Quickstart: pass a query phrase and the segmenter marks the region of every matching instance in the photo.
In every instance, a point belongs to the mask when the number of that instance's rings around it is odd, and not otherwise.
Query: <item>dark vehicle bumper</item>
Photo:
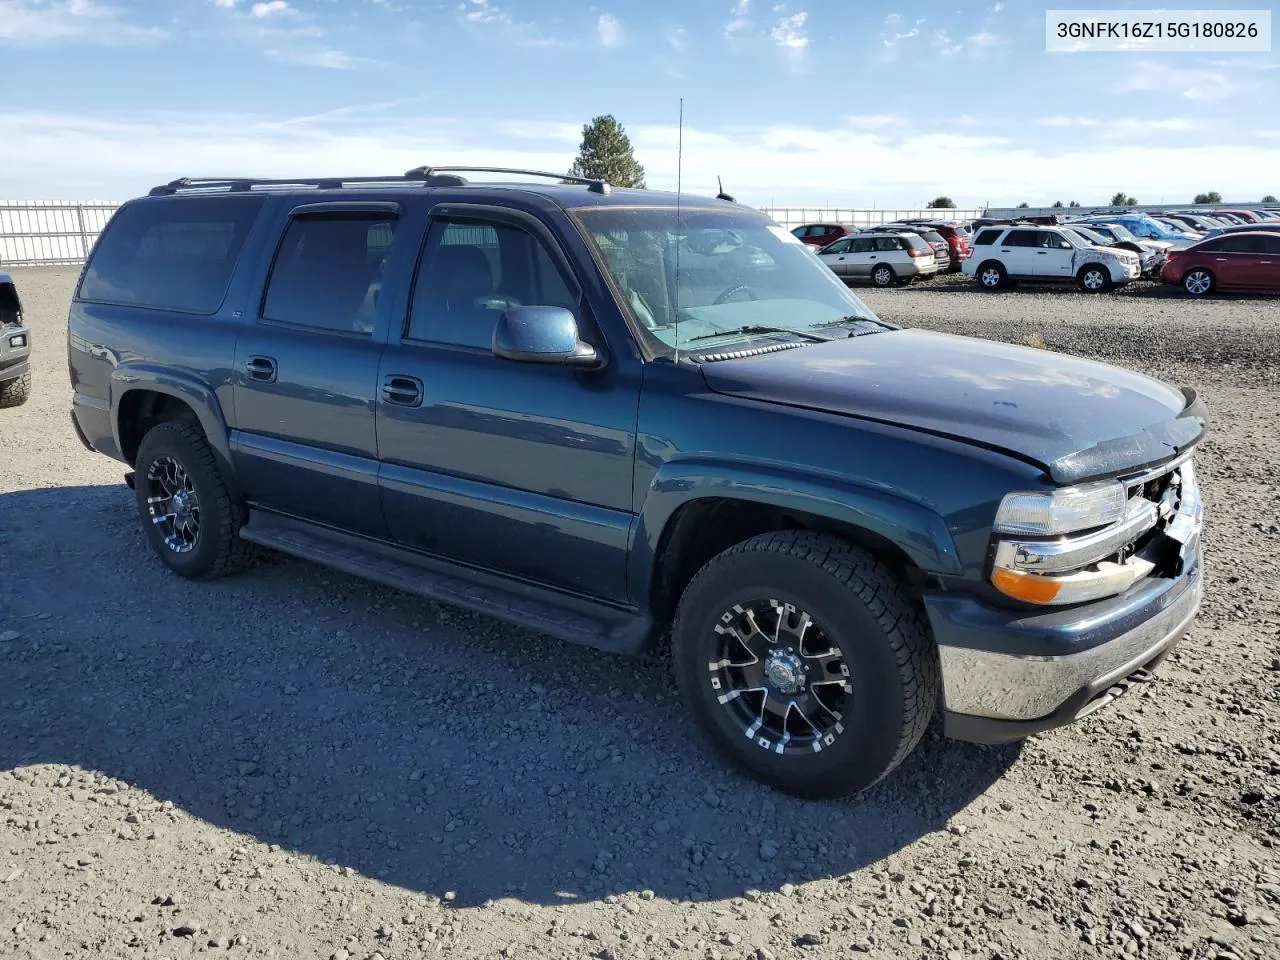
[[[942,595],[925,598],[939,646],[943,678],[946,734],[956,739],[985,743],[1008,742],[1069,724],[1109,704],[1135,684],[1151,680],[1150,671],[1163,660],[1193,622],[1202,598],[1201,566],[1198,545],[1192,545],[1178,578],[1155,580],[1119,598],[1065,610],[1027,614],[993,608],[974,598]]]
[[[29,371],[29,357],[31,345],[31,334],[27,326],[9,324],[0,326],[0,382],[6,382],[21,376]]]

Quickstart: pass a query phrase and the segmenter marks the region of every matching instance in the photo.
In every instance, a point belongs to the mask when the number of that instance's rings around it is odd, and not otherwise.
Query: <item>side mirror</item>
[[[561,307],[539,306],[522,306],[509,309],[502,314],[495,327],[492,343],[492,351],[497,357],[518,362],[549,364],[587,368],[598,368],[604,361],[594,347],[580,339],[576,320],[571,312]]]

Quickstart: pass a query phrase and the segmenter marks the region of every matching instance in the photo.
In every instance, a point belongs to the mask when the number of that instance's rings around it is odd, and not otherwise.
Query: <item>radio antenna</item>
[[[680,315],[679,304],[680,263],[682,172],[683,97],[679,101],[677,177],[676,218],[675,247],[675,269],[673,298],[675,315],[674,320],[674,363],[679,364],[679,335],[678,331]]]

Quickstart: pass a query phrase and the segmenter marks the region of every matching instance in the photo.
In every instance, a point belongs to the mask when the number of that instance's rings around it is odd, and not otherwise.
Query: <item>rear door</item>
[[[1015,277],[1033,277],[1035,273],[1036,252],[1039,248],[1039,231],[1027,229],[1010,229],[997,248],[1008,275]]]
[[[1224,237],[1211,265],[1220,285],[1230,287],[1254,287],[1263,285],[1264,261],[1270,260],[1261,236],[1245,234]]]
[[[386,536],[378,490],[374,405],[383,343],[373,335],[380,323],[385,324],[382,274],[400,224],[400,205],[392,201],[338,201],[297,204],[284,213],[274,258],[261,269],[253,311],[238,340],[233,373],[237,428],[231,435],[240,480],[249,499],[265,507],[370,536]]]
[[[1263,238],[1264,253],[1258,262],[1257,286],[1268,290],[1280,292],[1280,233],[1269,235]]]

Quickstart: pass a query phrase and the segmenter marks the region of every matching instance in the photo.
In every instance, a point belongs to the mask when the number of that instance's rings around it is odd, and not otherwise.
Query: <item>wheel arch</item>
[[[956,547],[942,518],[923,505],[890,494],[812,476],[772,470],[754,471],[743,468],[684,462],[665,465],[646,498],[631,549],[630,578],[632,600],[660,622],[669,622],[685,585],[708,560],[729,547],[763,533],[791,529],[825,533],[855,543],[880,558],[916,590],[933,574],[960,572]]]
[[[191,420],[198,425],[209,443],[221,473],[230,490],[236,490],[236,485],[226,423],[221,406],[215,394],[207,385],[192,377],[149,365],[123,364],[113,369],[110,388],[113,431],[118,450],[129,465],[134,466],[139,445],[148,430],[159,423],[171,420]]]

